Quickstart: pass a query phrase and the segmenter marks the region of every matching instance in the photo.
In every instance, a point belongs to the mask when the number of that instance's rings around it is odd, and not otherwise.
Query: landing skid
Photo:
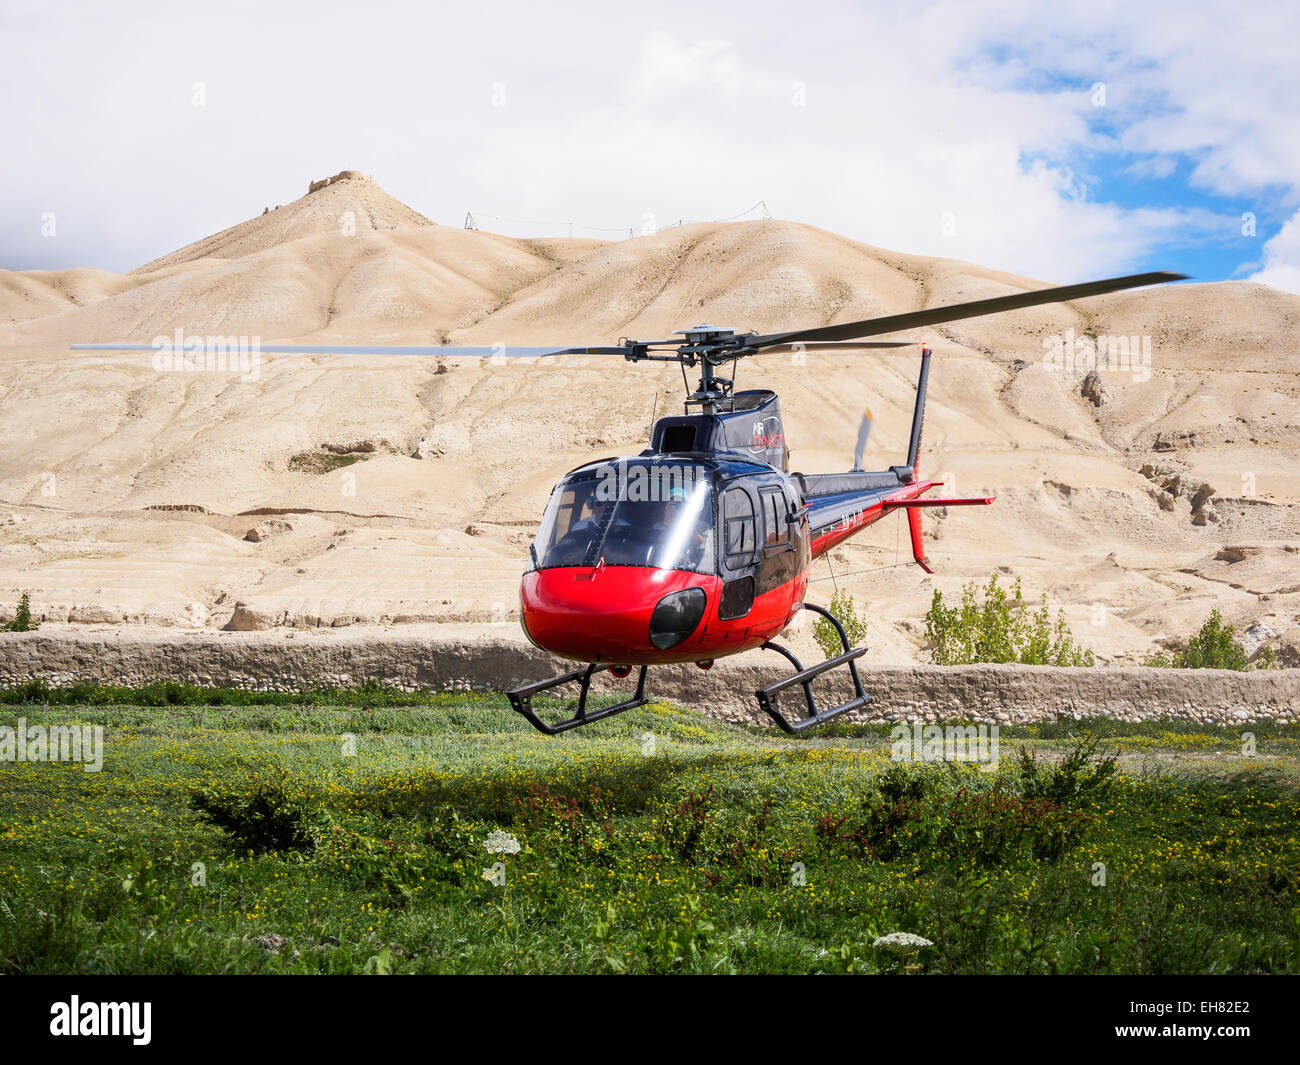
[[[824,724],[836,717],[869,704],[873,700],[865,691],[856,667],[856,659],[865,654],[866,648],[851,649],[844,628],[828,609],[804,602],[803,607],[827,618],[834,625],[845,651],[838,656],[805,669],[795,655],[782,645],[770,641],[763,646],[778,653],[794,665],[796,673],[791,676],[760,689],[755,693],[762,710],[774,720],[786,733],[797,734]],[[844,664],[848,665],[854,688],[854,695],[846,702],[824,710],[819,709],[811,685],[812,680]],[[783,691],[796,685],[802,686],[808,714],[799,720],[790,720],[780,711],[777,696]]]
[[[794,674],[755,692],[761,709],[788,733],[797,734],[821,725],[841,715],[870,704],[873,700],[865,691],[856,667],[856,660],[865,654],[866,648],[851,649],[843,626],[827,609],[805,602],[803,607],[827,618],[836,629],[845,652],[838,656],[807,668],[785,646],[769,641],[763,646],[784,656],[796,669]],[[512,709],[522,715],[539,731],[548,735],[554,735],[648,704],[644,692],[648,666],[640,666],[634,693],[630,697],[610,706],[588,712],[587,704],[592,678],[597,674],[611,669],[610,664],[592,664],[556,677],[532,683],[506,692]],[[823,710],[819,708],[811,686],[813,679],[843,665],[848,666],[854,689],[854,696],[844,703]],[[579,684],[578,706],[573,716],[555,723],[544,721],[534,710],[533,697],[571,683]],[[781,692],[796,685],[802,687],[808,714],[797,720],[788,719],[780,710],[777,698]]]
[[[557,677],[529,684],[506,693],[513,709],[522,715],[539,731],[548,735],[554,735],[646,704],[648,700],[644,694],[647,666],[640,666],[635,692],[632,697],[616,704],[588,712],[586,708],[592,676],[611,667],[606,664],[593,664]],[[573,717],[554,724],[543,721],[535,712],[532,705],[533,696],[573,682],[580,683],[578,706]]]

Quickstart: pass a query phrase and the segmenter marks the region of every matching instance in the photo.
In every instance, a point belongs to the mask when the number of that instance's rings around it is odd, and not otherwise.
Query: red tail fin
[[[928,573],[933,574],[934,570],[927,564],[925,557],[925,549],[923,539],[922,517],[920,508],[908,507],[907,516],[911,537],[914,560]]]

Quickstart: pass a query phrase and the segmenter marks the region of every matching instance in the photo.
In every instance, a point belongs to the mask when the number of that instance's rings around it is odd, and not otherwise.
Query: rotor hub
[[[735,336],[735,330],[723,328],[708,324],[702,324],[688,329],[675,331],[674,335],[683,336],[687,345],[692,347],[711,344],[721,340],[725,340]]]

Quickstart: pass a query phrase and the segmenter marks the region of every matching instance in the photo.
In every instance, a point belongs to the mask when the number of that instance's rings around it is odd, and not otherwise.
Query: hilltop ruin
[[[356,170],[342,170],[337,174],[330,177],[310,182],[308,189],[308,195],[342,180],[351,179],[365,180],[367,176]]]

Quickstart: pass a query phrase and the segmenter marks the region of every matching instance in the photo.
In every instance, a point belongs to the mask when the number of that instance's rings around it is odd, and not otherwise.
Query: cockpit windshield
[[[712,495],[708,474],[689,464],[619,462],[566,479],[552,494],[536,540],[537,565],[541,568],[568,566],[622,565],[706,572],[714,571]]]

